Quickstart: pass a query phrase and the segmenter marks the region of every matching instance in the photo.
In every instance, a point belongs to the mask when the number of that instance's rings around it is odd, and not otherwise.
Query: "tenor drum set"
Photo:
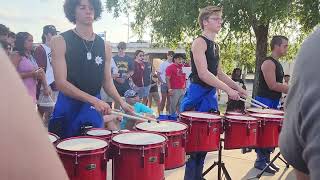
[[[56,148],[58,154],[71,180],[106,180],[107,174],[107,162],[112,159],[112,180],[164,180],[164,170],[174,169],[183,166],[186,161],[186,154],[202,151],[202,152],[219,151],[219,161],[202,174],[204,175],[216,165],[222,165],[222,169],[227,175],[227,179],[231,179],[225,168],[221,159],[221,155],[222,149],[228,150],[244,148],[274,148],[278,146],[278,140],[284,118],[283,117],[284,112],[282,111],[268,109],[250,108],[245,113],[231,112],[226,112],[224,116],[213,114],[189,111],[183,112],[179,115],[179,122],[173,121],[167,121],[155,122],[153,121],[143,122],[136,125],[136,131],[111,131],[104,129],[98,129],[94,128],[86,131],[84,136],[70,138],[61,140],[55,134],[49,134],[49,138]],[[224,141],[224,147],[221,145]]]

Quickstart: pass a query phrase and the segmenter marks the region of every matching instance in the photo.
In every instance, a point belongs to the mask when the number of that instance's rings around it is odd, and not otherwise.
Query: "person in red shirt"
[[[186,83],[186,74],[182,72],[183,63],[182,65],[183,59],[183,55],[181,54],[174,54],[173,59],[173,64],[169,65],[167,69],[166,70],[166,79],[168,87],[168,91],[170,98],[170,102],[169,113],[172,114],[176,113],[176,108],[180,97],[184,95],[185,91]]]

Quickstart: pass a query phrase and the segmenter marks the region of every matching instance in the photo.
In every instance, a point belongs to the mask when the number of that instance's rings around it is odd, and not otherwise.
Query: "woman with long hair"
[[[38,81],[39,81],[43,84],[44,90],[45,95],[51,95],[51,91],[47,84],[44,70],[41,68],[39,68],[33,56],[32,57],[33,42],[33,38],[31,34],[27,32],[19,32],[16,36],[15,47],[15,51],[11,56],[12,61],[16,68],[19,74],[22,79],[25,86],[28,92],[28,93],[32,98],[34,103],[36,103],[36,86]]]

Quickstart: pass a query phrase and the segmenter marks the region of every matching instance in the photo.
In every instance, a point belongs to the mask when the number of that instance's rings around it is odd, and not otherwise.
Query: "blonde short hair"
[[[200,11],[198,19],[199,24],[202,30],[204,29],[203,21],[208,19],[211,15],[221,15],[222,13],[222,8],[217,6],[207,6],[207,7],[200,9]]]

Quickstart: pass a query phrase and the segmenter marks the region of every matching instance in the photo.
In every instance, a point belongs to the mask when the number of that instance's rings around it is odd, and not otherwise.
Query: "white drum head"
[[[136,127],[141,130],[157,132],[164,133],[177,131],[181,131],[187,129],[187,126],[183,124],[174,122],[164,121],[162,121],[158,123],[156,122],[145,122],[137,124]]]
[[[67,140],[60,142],[57,146],[57,148],[70,151],[82,151],[95,150],[107,147],[108,145],[108,143],[106,141],[98,139],[91,138],[87,138],[81,137],[83,138],[76,138]]]
[[[231,116],[226,116],[227,119],[235,120],[244,121],[256,121],[257,119],[252,117],[246,116],[235,116],[229,115]]]
[[[166,138],[160,135],[152,133],[142,132],[136,132],[132,133],[126,133],[117,135],[112,138],[112,140],[118,143],[130,145],[150,145],[164,142],[166,139]]]
[[[239,112],[229,111],[230,112],[226,112],[225,114],[230,115],[240,115],[240,116],[245,114]]]
[[[94,130],[90,130],[86,132],[87,135],[94,136],[105,136],[111,134],[111,131],[104,129],[92,129]]]
[[[278,119],[284,119],[284,116],[272,114],[263,114],[253,113],[255,114],[251,114],[249,115],[255,117],[259,118],[263,118]]]
[[[248,109],[247,110],[247,111],[255,113],[268,114],[273,114],[280,115],[284,114],[284,112],[279,110],[273,109],[266,109],[254,108],[250,108]]]
[[[51,143],[53,143],[57,141],[59,139],[57,137],[51,134],[48,134],[49,139]]]
[[[184,112],[180,114],[183,115],[181,116],[194,118],[205,119],[221,119],[221,117],[216,115],[207,113],[195,112]]]

